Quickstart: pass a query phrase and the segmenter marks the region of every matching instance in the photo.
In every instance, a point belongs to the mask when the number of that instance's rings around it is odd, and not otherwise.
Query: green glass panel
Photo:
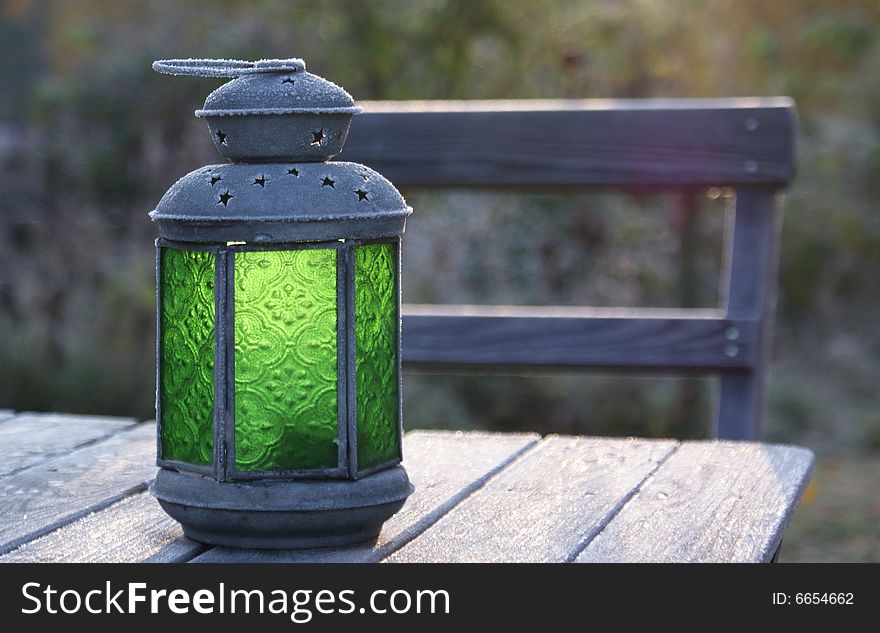
[[[160,375],[161,446],[163,458],[195,464],[211,464],[213,449],[215,319],[214,287],[215,276],[215,253],[206,251],[190,251],[162,248],[161,256]]]
[[[234,259],[235,467],[240,471],[288,470],[333,468],[338,466],[337,354],[336,250],[322,249],[281,251],[235,252]]]
[[[357,435],[358,468],[364,469],[399,457],[398,409],[399,405],[398,362],[398,332],[395,254],[396,244],[384,243],[361,246],[355,249],[355,280]]]

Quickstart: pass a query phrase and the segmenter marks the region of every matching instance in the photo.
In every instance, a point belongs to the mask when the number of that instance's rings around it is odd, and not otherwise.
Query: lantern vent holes
[[[368,196],[369,192],[360,188],[354,191],[357,195],[360,202],[366,201],[369,199]]]
[[[222,177],[221,177],[217,175],[213,175],[210,179],[210,185],[213,187],[217,182],[222,181]]]
[[[224,146],[229,146],[228,142],[227,135],[220,130],[218,129],[216,133],[217,138],[219,143]]]
[[[299,171],[296,167],[292,167],[287,169],[287,174],[292,175],[296,177],[299,177]]]
[[[322,179],[322,187],[324,187],[328,186],[335,189],[335,182],[331,177],[327,176]]]
[[[225,190],[219,197],[217,204],[221,204],[225,207],[228,206],[229,201],[235,197],[228,191],[230,190]]]
[[[265,184],[267,180],[265,176],[264,175],[260,175],[260,176],[254,179],[253,181],[253,185],[258,185],[261,187],[265,187]]]
[[[323,132],[323,128],[319,129],[321,130],[312,133],[313,137],[313,141],[311,143],[312,146],[321,147],[322,143],[325,138],[325,136]]]
[[[283,84],[289,84],[293,85],[295,84],[295,80],[291,77],[286,77],[281,80],[282,85]]]

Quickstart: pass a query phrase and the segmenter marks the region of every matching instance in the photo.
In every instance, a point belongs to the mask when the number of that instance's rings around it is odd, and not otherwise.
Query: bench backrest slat
[[[610,316],[524,315],[514,308],[506,309],[472,307],[465,316],[445,306],[409,307],[403,317],[405,335],[403,353],[404,364],[425,366],[490,367],[596,368],[613,369],[629,368],[713,371],[747,370],[758,362],[759,333],[755,323],[749,320],[732,320],[720,315],[716,318],[668,317],[644,316],[649,311],[633,310],[631,315]],[[729,355],[727,333],[734,328],[738,333],[738,352],[736,356]]]
[[[400,186],[524,186],[547,187],[572,186],[657,186],[694,187],[748,184],[785,185],[793,175],[795,111],[789,99],[757,99],[658,101],[646,100],[604,101],[575,101],[376,102],[364,104],[366,113],[355,118],[341,159],[368,164]]]

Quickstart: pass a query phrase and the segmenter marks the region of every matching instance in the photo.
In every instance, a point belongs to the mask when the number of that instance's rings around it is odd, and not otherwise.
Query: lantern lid
[[[257,61],[188,59],[160,60],[153,63],[154,70],[167,74],[209,77],[231,77],[236,79],[225,84],[208,95],[203,108],[195,111],[196,117],[307,113],[358,113],[362,110],[355,105],[353,97],[341,87],[317,75],[307,72],[303,59],[292,58],[288,59],[266,59]]]
[[[361,112],[351,95],[341,87],[317,75],[307,72],[302,59],[266,59],[253,62],[237,60],[183,59],[160,60],[153,63],[153,69],[164,74],[234,78],[208,95],[203,108],[195,111],[195,116],[206,119],[216,147],[225,158],[246,162],[274,160],[324,161],[341,152],[349,127],[352,115]]]
[[[387,179],[368,167],[351,162],[299,163],[220,164],[202,167],[184,176],[167,191],[150,215],[159,225],[160,235],[168,239],[211,242],[234,241],[272,243],[358,238],[365,239],[402,235],[406,218],[413,212],[399,192]]]

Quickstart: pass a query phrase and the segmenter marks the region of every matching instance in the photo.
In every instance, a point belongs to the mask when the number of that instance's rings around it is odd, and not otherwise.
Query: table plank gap
[[[155,477],[155,426],[151,423],[143,423],[91,445],[32,466],[0,480],[0,555],[91,513],[105,508],[127,496],[144,490],[148,481]]]
[[[164,513],[154,498],[145,490],[117,501],[102,510],[94,511],[43,536],[30,541],[0,557],[0,563],[23,562],[76,563],[85,562],[184,562],[204,551],[207,547],[185,538],[179,524]]]
[[[804,448],[744,442],[688,442],[664,464],[606,527],[577,557],[577,562],[769,562],[780,544],[783,532],[811,475],[814,459],[812,452]]]
[[[433,511],[428,512],[408,527],[401,530],[397,538],[386,541],[374,550],[374,563],[388,556],[408,543],[436,523],[439,519],[482,487],[500,472],[509,467],[524,455],[538,445],[537,437],[535,442],[523,445],[520,449],[512,453],[508,457],[486,472],[484,477],[475,480],[435,508]]]
[[[634,489],[618,502],[612,510],[596,524],[594,529],[585,536],[584,541],[575,548],[564,562],[569,563],[574,563],[577,557],[605,528],[626,506],[632,498],[636,497],[645,485],[653,476],[665,462],[677,452],[681,445],[680,443],[674,446],[667,454],[658,459],[653,469],[645,475],[643,479]]]
[[[192,562],[194,558],[212,549],[212,546],[190,540],[183,536],[164,547],[153,555],[140,562],[153,564],[156,563],[187,563]]]
[[[505,434],[474,432],[414,431],[406,434],[404,447],[405,465],[416,489],[399,512],[386,522],[376,542],[344,548],[313,550],[249,550],[215,547],[195,558],[193,562],[377,562],[417,536],[460,503],[496,474],[537,444],[539,437],[535,434]]]
[[[562,562],[621,506],[633,491],[677,445],[677,441],[550,437],[498,475],[416,538],[383,560],[389,562]]]
[[[101,441],[119,432],[132,428],[138,422],[133,418],[121,418],[60,414],[23,413],[4,421],[0,428],[0,444],[4,447],[3,454],[4,458],[0,466],[0,478],[5,478],[34,465]]]

